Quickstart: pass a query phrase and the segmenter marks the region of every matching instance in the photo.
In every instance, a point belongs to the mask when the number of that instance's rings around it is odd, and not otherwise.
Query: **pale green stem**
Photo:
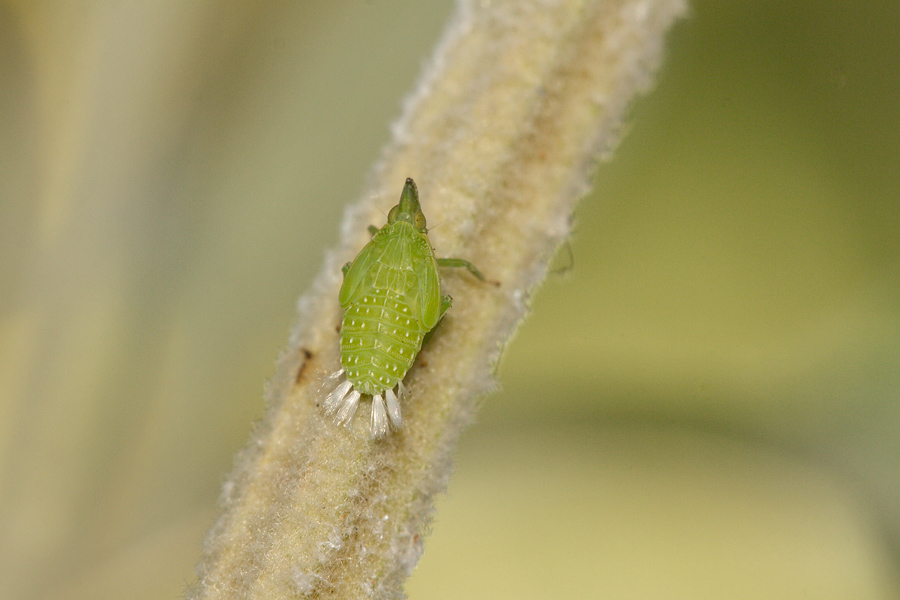
[[[431,517],[435,494],[445,489],[454,446],[461,430],[472,418],[478,399],[495,387],[493,372],[502,349],[526,313],[529,297],[546,272],[548,259],[569,233],[573,208],[588,186],[597,158],[616,143],[627,107],[637,92],[647,90],[661,56],[665,31],[686,10],[684,0],[564,0],[545,2],[463,0],[420,85],[409,101],[364,199],[347,211],[341,248],[330,255],[312,290],[300,301],[298,323],[267,392],[268,412],[238,462],[223,492],[224,513],[208,537],[193,598],[396,598],[422,551],[423,536]],[[429,235],[439,255],[470,259],[496,285],[445,269],[443,285],[455,298],[455,303],[407,376],[409,393],[403,404],[404,429],[382,440],[371,441],[365,403],[348,430],[324,417],[318,387],[322,374],[337,370],[340,266],[356,254],[368,238],[367,225],[385,221],[379,210],[395,203],[406,177],[415,178],[430,225],[442,224]]]

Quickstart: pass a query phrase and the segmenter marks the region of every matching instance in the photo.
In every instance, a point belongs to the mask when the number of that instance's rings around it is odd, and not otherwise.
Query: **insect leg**
[[[379,231],[379,228],[373,225],[369,225],[368,228],[369,233],[373,236]]]
[[[450,307],[452,303],[452,297],[449,295],[441,295],[441,307],[439,321],[444,315]]]
[[[485,277],[473,264],[466,260],[457,258],[437,258],[436,260],[438,267],[464,267],[474,276],[481,280],[485,280]]]

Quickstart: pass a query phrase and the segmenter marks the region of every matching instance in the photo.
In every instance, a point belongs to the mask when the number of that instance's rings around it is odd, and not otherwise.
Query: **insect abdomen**
[[[404,296],[390,289],[374,288],[346,309],[341,326],[341,364],[354,388],[362,394],[376,395],[392,388],[403,378],[413,362],[421,346],[425,333],[413,314]]]

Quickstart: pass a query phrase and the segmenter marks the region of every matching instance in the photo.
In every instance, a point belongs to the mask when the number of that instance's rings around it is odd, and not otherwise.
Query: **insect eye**
[[[423,213],[419,212],[415,217],[415,226],[419,231],[424,231],[426,227],[426,219]]]
[[[395,222],[398,209],[399,209],[399,205],[395,205],[389,212],[388,217],[388,222],[391,223]]]

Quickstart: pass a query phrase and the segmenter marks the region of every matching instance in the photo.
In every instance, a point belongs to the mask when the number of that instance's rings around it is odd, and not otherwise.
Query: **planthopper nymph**
[[[344,312],[340,333],[340,355],[341,369],[330,377],[331,381],[343,379],[326,397],[324,404],[326,414],[332,415],[339,424],[350,424],[362,396],[371,397],[371,433],[374,438],[384,437],[391,427],[398,430],[402,424],[399,400],[404,396],[403,379],[414,361],[426,336],[438,323],[451,305],[451,296],[441,294],[438,266],[464,267],[482,281],[484,276],[468,261],[454,258],[436,258],[427,235],[426,220],[420,206],[416,184],[408,177],[398,204],[390,210],[386,224],[380,229],[370,226],[373,237],[353,261],[343,266],[343,283],[339,293],[339,301]]]

